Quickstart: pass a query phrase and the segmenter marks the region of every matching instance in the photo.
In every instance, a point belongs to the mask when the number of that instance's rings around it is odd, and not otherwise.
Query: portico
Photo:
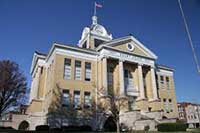
[[[119,51],[115,51],[111,49],[102,49],[100,53],[102,54],[103,78],[103,86],[107,92],[104,93],[108,95],[108,90],[113,89],[114,89],[115,93],[118,92],[118,95],[123,96],[133,97],[138,100],[144,100],[153,101],[158,99],[157,89],[156,85],[154,60],[149,58],[141,57],[133,54],[121,52]],[[144,77],[144,71],[149,74],[148,75],[148,79]],[[148,93],[148,91],[152,91],[152,93]]]

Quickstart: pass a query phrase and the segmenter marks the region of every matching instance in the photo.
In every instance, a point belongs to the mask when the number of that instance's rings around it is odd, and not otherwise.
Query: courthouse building
[[[141,42],[131,35],[118,38],[113,38],[104,27],[97,22],[97,17],[93,15],[91,26],[84,28],[80,39],[77,46],[57,43],[53,44],[50,50],[47,54],[42,54],[36,51],[34,54],[31,68],[32,82],[30,97],[30,104],[27,110],[28,115],[26,120],[30,125],[30,129],[34,129],[38,125],[42,125],[47,124],[54,127],[57,123],[53,121],[57,119],[62,126],[72,125],[69,117],[73,116],[77,119],[76,124],[81,125],[89,125],[95,130],[102,130],[106,127],[105,124],[110,117],[98,112],[98,105],[102,102],[101,97],[110,95],[111,91],[115,96],[122,96],[127,98],[127,106],[120,110],[120,123],[131,129],[143,129],[147,126],[149,126],[151,130],[156,130],[155,128],[158,123],[174,121],[178,117],[177,104],[174,83],[174,69],[163,65],[158,65],[156,61],[158,57]],[[82,111],[86,113],[89,109],[90,115],[83,115]],[[59,109],[65,107],[65,111]],[[109,109],[107,113],[109,115]],[[58,115],[53,115],[54,113]]]

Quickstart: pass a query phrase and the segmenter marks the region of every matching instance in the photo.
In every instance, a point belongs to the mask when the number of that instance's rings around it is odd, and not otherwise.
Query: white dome
[[[99,37],[97,38],[101,39],[105,41],[109,41],[112,40],[112,36],[113,35],[109,34],[108,33],[104,26],[101,25],[97,23],[97,16],[93,16],[92,19],[92,24],[90,28],[89,27],[85,27],[82,33],[81,39],[79,40],[79,44],[83,44],[80,42],[83,42],[87,37],[91,35],[94,36]]]
[[[100,37],[107,38],[108,40],[112,40],[112,35],[109,35],[107,31],[104,27],[104,26],[101,25],[97,23],[97,16],[93,16],[92,18],[92,22],[91,33],[92,33]]]
[[[107,32],[105,28],[101,25],[98,24],[94,26],[93,31],[100,35],[105,36],[107,35]]]
[[[90,31],[91,30],[87,27],[85,27],[82,33],[81,41],[82,40],[87,36],[87,35]]]

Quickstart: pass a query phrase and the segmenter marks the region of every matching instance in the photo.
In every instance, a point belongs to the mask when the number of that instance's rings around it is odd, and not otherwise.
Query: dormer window
[[[94,38],[94,43],[95,49],[97,47],[104,42],[103,40],[95,39]]]

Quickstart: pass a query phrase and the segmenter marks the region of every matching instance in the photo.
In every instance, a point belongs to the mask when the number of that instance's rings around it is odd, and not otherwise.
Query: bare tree
[[[80,124],[85,125],[87,125],[89,120],[93,117],[94,113],[94,106],[95,108],[93,101],[91,101],[91,107],[87,108],[84,107],[82,103],[79,108],[76,108],[73,101],[71,101],[72,99],[72,97],[69,93],[70,97],[70,101],[67,105],[63,105],[63,101],[62,88],[58,85],[60,84],[56,84],[56,89],[53,90],[53,93],[54,97],[51,103],[50,102],[49,110],[47,116],[49,120],[48,123],[53,127],[61,127],[63,126],[63,122],[66,120],[69,125],[74,125],[76,126]]]
[[[62,89],[58,86],[60,85],[56,84],[56,89],[53,90],[53,97],[52,102],[51,102],[48,110],[49,110],[47,115],[48,117],[48,123],[49,123],[51,127],[61,127],[63,126],[63,122],[66,118],[70,124],[75,125],[76,121],[77,110],[74,109],[76,108],[74,108],[72,103],[70,102],[68,106],[63,106],[62,101]],[[71,96],[70,94],[70,98],[71,100]]]
[[[9,60],[4,60],[0,61],[0,117],[2,117],[2,115],[8,111],[9,111],[9,109],[17,107],[20,103],[25,93],[27,88],[27,84],[26,79],[23,73],[19,68],[18,64]]]
[[[104,111],[104,115],[109,117],[111,116],[116,124],[117,128],[117,133],[120,133],[120,111],[126,107],[126,105],[127,97],[119,95],[120,94],[114,93],[114,90],[110,90],[108,91],[108,95],[102,95],[102,93],[99,93],[105,91],[104,88],[101,88],[98,94],[99,94],[100,97],[98,98],[104,98],[106,102],[102,105],[100,104],[98,105],[98,109]],[[101,91],[102,90],[104,91]]]

